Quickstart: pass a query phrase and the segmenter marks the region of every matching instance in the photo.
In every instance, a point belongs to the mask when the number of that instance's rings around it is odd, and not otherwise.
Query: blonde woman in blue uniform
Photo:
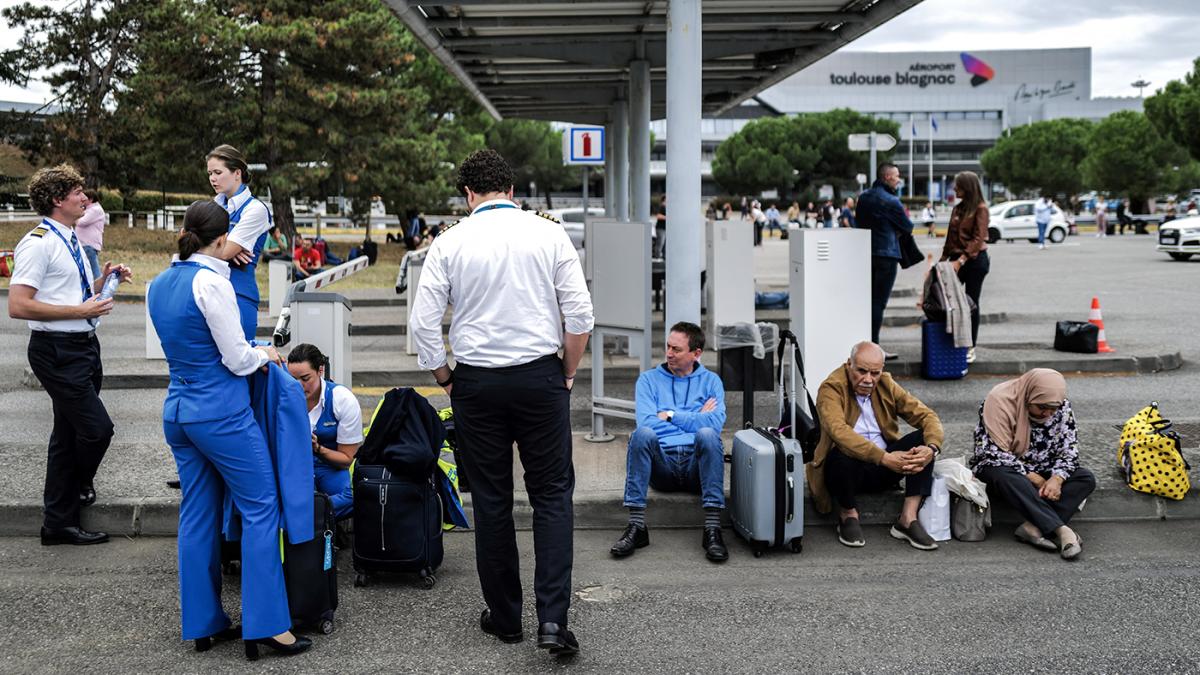
[[[327,358],[313,344],[299,344],[292,349],[287,358],[289,373],[300,382],[305,395],[311,427],[315,485],[317,490],[329,496],[336,517],[343,518],[352,514],[353,495],[349,468],[363,440],[361,407],[349,388],[326,379]]]
[[[248,187],[250,176],[247,163],[241,152],[232,146],[223,144],[216,147],[206,157],[209,184],[216,194],[215,201],[229,213],[229,229],[227,241],[217,257],[230,263],[229,278],[236,294],[241,326],[247,341],[254,341],[257,324],[259,293],[255,276],[257,263],[272,223],[271,214],[263,202],[252,195]]]
[[[176,461],[182,489],[178,543],[183,638],[193,640],[197,651],[206,651],[214,640],[244,638],[247,658],[257,658],[260,643],[284,654],[298,654],[312,645],[308,638],[293,636],[280,555],[280,509],[276,480],[266,441],[252,413],[246,376],[280,358],[272,347],[252,347],[242,333],[228,264],[220,257],[228,244],[228,213],[215,201],[197,201],[188,208],[178,242],[179,254],[170,267],[155,279],[147,299],[150,316],[161,340],[170,371],[170,382],[163,410],[164,433]],[[242,520],[242,627],[237,629],[222,608],[220,597],[219,541],[225,489],[231,491]]]

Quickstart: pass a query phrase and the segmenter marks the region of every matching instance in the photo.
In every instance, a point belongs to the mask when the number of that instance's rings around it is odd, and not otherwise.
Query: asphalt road
[[[584,650],[575,660],[560,662],[533,647],[532,592],[527,593],[526,643],[506,646],[478,631],[479,599],[470,534],[451,534],[437,587],[429,592],[405,577],[381,581],[366,589],[352,588],[348,551],[341,551],[340,604],[335,633],[316,637],[313,651],[297,658],[263,657],[255,672],[538,672],[568,667],[577,672],[1084,672],[1103,673],[1200,672],[1194,637],[1200,629],[1197,541],[1200,522],[1082,525],[1086,553],[1073,564],[1019,544],[999,530],[982,544],[947,543],[935,553],[921,553],[889,538],[882,528],[867,528],[868,546],[853,551],[839,545],[828,527],[809,530],[802,555],[778,552],[757,560],[736,540],[729,563],[718,567],[703,559],[696,530],[654,530],[651,546],[627,560],[611,560],[606,551],[617,532],[584,530],[576,535],[575,597],[570,620]],[[238,644],[224,644],[200,655],[179,639],[174,539],[147,538],[85,548],[42,548],[32,539],[0,538],[0,598],[7,628],[0,632],[0,670],[7,672],[246,672]],[[531,536],[521,533],[526,584],[532,580]],[[236,582],[226,580],[226,606],[237,618]]]

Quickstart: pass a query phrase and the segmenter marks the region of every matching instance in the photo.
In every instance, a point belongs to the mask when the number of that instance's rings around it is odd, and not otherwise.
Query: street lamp
[[[1150,86],[1151,83],[1139,77],[1135,82],[1131,83],[1130,87],[1131,86],[1137,88],[1139,91],[1139,97],[1143,97],[1143,89]]]

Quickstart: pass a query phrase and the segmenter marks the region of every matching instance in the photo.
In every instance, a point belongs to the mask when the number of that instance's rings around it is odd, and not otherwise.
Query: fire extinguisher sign
[[[574,126],[567,129],[563,134],[564,144],[564,165],[603,165],[605,161],[605,131],[604,127],[586,126]]]

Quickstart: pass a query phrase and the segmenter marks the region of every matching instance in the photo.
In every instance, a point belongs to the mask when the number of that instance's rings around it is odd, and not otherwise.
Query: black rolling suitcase
[[[334,613],[338,605],[336,548],[334,542],[336,530],[336,520],[329,496],[318,492],[314,496],[314,539],[298,544],[284,543],[284,573],[290,613],[294,628],[315,627],[326,635],[334,630]]]
[[[354,513],[353,564],[356,571],[355,586],[367,586],[371,573],[419,573],[426,588],[432,588],[436,582],[435,572],[442,562],[444,553],[442,537],[442,506],[432,475],[416,480],[394,474],[384,466],[356,464],[353,479]]]

